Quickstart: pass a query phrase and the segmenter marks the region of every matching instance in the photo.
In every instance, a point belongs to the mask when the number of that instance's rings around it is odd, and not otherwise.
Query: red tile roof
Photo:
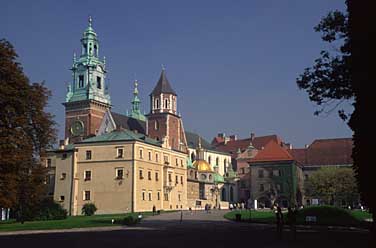
[[[280,161],[293,161],[294,157],[287,151],[287,149],[278,144],[273,140],[269,142],[268,142],[264,149],[260,150],[255,157],[251,159],[251,163],[255,162],[259,162]]]
[[[338,139],[319,139],[314,141],[308,148],[304,149],[293,149],[289,151],[296,160],[300,163],[305,166],[326,165],[346,165],[354,163],[351,157],[353,142],[351,138],[340,138]]]
[[[253,140],[250,138],[245,139],[228,141],[226,144],[222,143],[216,146],[217,150],[225,152],[232,153],[232,157],[236,157],[237,155],[237,151],[240,147],[241,151],[243,151],[248,147],[251,141],[253,145],[256,149],[261,150],[263,146],[264,148],[269,141],[274,141],[278,144],[282,144],[282,140],[276,135],[270,135],[268,136],[253,137],[255,138]]]

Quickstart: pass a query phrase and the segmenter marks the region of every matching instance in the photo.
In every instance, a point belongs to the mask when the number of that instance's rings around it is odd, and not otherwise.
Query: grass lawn
[[[122,225],[121,220],[125,217],[131,215],[137,217],[138,213],[128,213],[126,214],[97,215],[89,216],[70,216],[66,219],[62,220],[34,221],[28,221],[23,224],[11,220],[3,222],[0,222],[0,232],[8,231],[31,230],[37,230],[60,229],[64,229],[79,228],[90,227],[117,226]],[[152,212],[143,212],[141,216],[146,217],[152,215]],[[115,220],[114,224],[110,223],[113,218]],[[160,214],[163,214],[162,210]]]
[[[348,226],[354,226],[367,228],[371,225],[364,220],[372,218],[371,214],[367,212],[359,210],[355,210],[351,211],[344,209],[337,208],[329,206],[317,206],[313,207],[309,207],[302,209],[298,211],[297,220],[297,224],[302,225],[308,224],[305,221],[306,216],[317,216],[317,221],[316,225],[325,225]],[[251,215],[251,222],[262,223],[275,223],[275,213],[269,210],[269,211],[260,210],[258,211],[252,210]],[[239,213],[242,221],[250,221],[250,210],[237,210],[227,213],[224,217],[231,220],[235,220],[235,215]],[[288,220],[287,219],[287,212],[284,212],[284,221]]]

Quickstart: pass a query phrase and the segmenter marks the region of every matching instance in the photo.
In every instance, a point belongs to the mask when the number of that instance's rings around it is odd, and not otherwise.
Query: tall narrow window
[[[79,88],[83,88],[84,86],[84,75],[79,75]]]
[[[148,171],[148,180],[152,180],[151,175],[151,171]]]
[[[145,200],[145,192],[143,190],[142,195],[142,200]]]
[[[139,158],[142,159],[143,157],[143,150],[141,148],[139,151]]]
[[[139,178],[141,179],[145,178],[143,176],[143,171],[141,169],[139,172]]]
[[[87,150],[86,153],[86,160],[91,160],[92,158],[92,154],[91,150]]]
[[[97,45],[94,45],[94,56],[98,56],[98,52]]]
[[[160,129],[159,128],[159,122],[156,120],[155,119],[154,128],[156,130]]]
[[[117,158],[123,158],[123,152],[124,152],[123,148],[118,148],[117,151]]]
[[[183,176],[181,176],[181,181],[180,181],[183,186]]]
[[[148,153],[148,157],[151,162],[152,159],[152,154],[150,150]]]
[[[84,191],[84,200],[86,201],[90,200],[91,196],[90,191]]]
[[[219,157],[217,157],[216,160],[216,164],[218,167],[219,163]]]
[[[91,171],[87,170],[86,172],[85,170],[84,177],[84,181],[90,181],[91,179]]]
[[[47,159],[47,167],[50,168],[52,163],[52,160],[51,159]]]
[[[160,200],[160,192],[157,192],[157,200]]]
[[[97,88],[100,89],[102,88],[101,79],[101,77],[97,76]]]
[[[159,109],[159,99],[156,99],[155,104],[156,102],[155,107],[156,105],[156,109]]]
[[[158,176],[158,172],[156,172],[155,175],[155,180],[158,181],[159,180]]]
[[[148,192],[148,200],[151,201],[152,201],[152,192]]]
[[[167,110],[168,106],[168,101],[169,100],[165,99],[165,107]]]
[[[159,160],[159,157],[157,153],[155,154],[156,158],[156,162],[160,161]]]

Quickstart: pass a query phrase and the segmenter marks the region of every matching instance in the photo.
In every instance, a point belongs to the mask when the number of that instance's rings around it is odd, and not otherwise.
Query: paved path
[[[282,241],[276,238],[275,228],[273,225],[261,224],[239,223],[227,220],[222,217],[227,212],[223,210],[208,214],[203,211],[199,211],[192,214],[183,211],[183,221],[180,223],[180,212],[166,213],[146,218],[138,225],[134,227],[120,227],[114,230],[103,228],[84,230],[77,232],[53,233],[43,233],[30,235],[0,236],[0,247],[12,248],[21,247],[50,247],[57,248],[62,247],[66,248],[87,247],[93,248],[100,247],[108,248],[115,247],[146,247],[159,248],[172,247],[176,248],[187,247],[239,247],[247,246],[260,248],[261,247],[294,247],[315,248],[320,247],[341,248],[366,247],[368,236],[368,232],[358,232],[339,230],[318,230],[300,230],[297,235],[297,240],[293,241],[289,232],[285,229]]]

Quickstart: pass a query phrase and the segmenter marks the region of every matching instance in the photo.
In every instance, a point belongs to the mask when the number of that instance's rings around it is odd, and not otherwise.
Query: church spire
[[[146,121],[146,117],[142,114],[140,110],[140,106],[141,102],[138,96],[139,93],[138,88],[138,84],[139,84],[138,80],[135,80],[134,83],[134,87],[132,104],[132,108],[131,112],[128,116],[142,121]]]

